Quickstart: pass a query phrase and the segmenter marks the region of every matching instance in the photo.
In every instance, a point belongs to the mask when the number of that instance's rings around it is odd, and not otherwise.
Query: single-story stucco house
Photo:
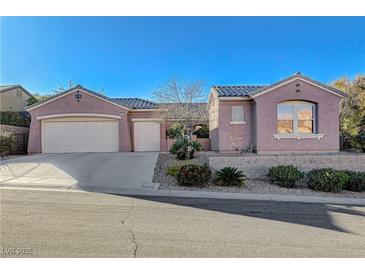
[[[339,152],[339,102],[346,94],[336,89],[298,73],[296,74],[271,85],[212,86],[209,100],[209,124],[211,144],[211,149],[224,152],[253,150],[260,154],[331,152]]]
[[[142,151],[167,151],[172,142],[166,137],[166,129],[179,120],[178,107],[173,104],[160,104],[140,98],[110,98],[78,85],[46,100],[32,105],[26,109],[31,115],[31,121],[28,148],[28,153],[95,152]],[[201,123],[208,124],[208,115],[206,104],[194,104],[193,110],[197,125]],[[209,149],[209,139],[202,140],[204,149]]]
[[[210,149],[225,152],[244,151],[254,151],[262,153],[339,152],[339,102],[346,94],[336,89],[307,77],[298,73],[290,77],[268,86],[253,86],[249,85],[235,86],[212,86],[207,108],[206,104],[196,104],[195,112],[198,126],[201,121],[209,119],[210,139]],[[168,151],[171,141],[166,136],[166,129],[179,119],[179,112],[174,105],[161,104],[138,98],[110,98],[78,85],[46,100],[25,108],[32,116],[29,136],[28,153],[96,152],[139,151]],[[209,143],[204,146],[209,149]]]

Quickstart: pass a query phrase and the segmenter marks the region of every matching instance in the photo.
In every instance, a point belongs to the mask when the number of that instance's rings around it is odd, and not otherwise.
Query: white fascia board
[[[71,89],[70,91],[63,94],[59,96],[56,95],[55,97],[45,101],[32,107],[31,105],[29,108],[25,108],[27,111],[32,110],[47,104],[51,102],[55,101],[73,92],[78,91],[85,93],[103,101],[107,102],[111,104],[119,107],[128,111],[131,110],[128,108],[118,104],[95,95],[82,89],[76,88],[78,89]]]
[[[121,116],[107,114],[91,113],[66,113],[64,114],[55,114],[49,115],[39,116],[35,119],[40,120],[42,120],[55,118],[66,117],[101,117],[106,118],[121,119]]]
[[[287,84],[294,81],[300,80],[309,84],[315,86],[332,94],[336,95],[340,97],[345,97],[337,93],[323,87],[312,82],[307,80],[300,77],[295,77],[297,78],[294,78],[284,82],[277,86],[271,88],[262,92],[259,92],[255,95],[250,96],[250,98],[255,98],[265,94],[269,92]]]
[[[134,122],[142,122],[146,121],[147,123],[147,121],[154,122],[161,122],[162,120],[162,118],[132,118],[131,121]]]
[[[253,99],[245,96],[237,96],[235,97],[218,97],[218,100],[221,101],[249,101]]]

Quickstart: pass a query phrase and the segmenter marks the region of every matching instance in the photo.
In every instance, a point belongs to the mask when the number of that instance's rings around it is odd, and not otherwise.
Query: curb
[[[272,201],[279,202],[289,202],[312,203],[327,203],[331,204],[354,205],[365,206],[365,199],[361,198],[341,198],[331,197],[305,196],[287,195],[265,194],[241,193],[212,192],[200,191],[189,191],[167,190],[160,190],[156,189],[156,185],[152,188],[132,189],[128,189],[97,187],[79,187],[41,186],[8,185],[4,184],[0,185],[0,189],[23,190],[59,191],[70,192],[90,192],[131,196],[156,196],[182,198],[196,198],[219,199],[242,200]]]

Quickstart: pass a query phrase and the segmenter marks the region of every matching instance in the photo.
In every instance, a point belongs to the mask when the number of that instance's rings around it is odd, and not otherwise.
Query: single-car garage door
[[[134,151],[160,151],[160,123],[158,122],[149,122],[141,121],[139,122],[134,122]]]
[[[67,117],[69,118],[44,120],[42,122],[42,152],[47,153],[85,152],[117,152],[119,149],[119,124],[117,119],[110,119],[86,117]]]

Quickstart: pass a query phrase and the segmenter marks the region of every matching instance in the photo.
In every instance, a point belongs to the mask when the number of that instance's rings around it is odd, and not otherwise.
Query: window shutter
[[[244,120],[244,107],[242,106],[232,106],[232,121],[235,122],[243,122]]]

